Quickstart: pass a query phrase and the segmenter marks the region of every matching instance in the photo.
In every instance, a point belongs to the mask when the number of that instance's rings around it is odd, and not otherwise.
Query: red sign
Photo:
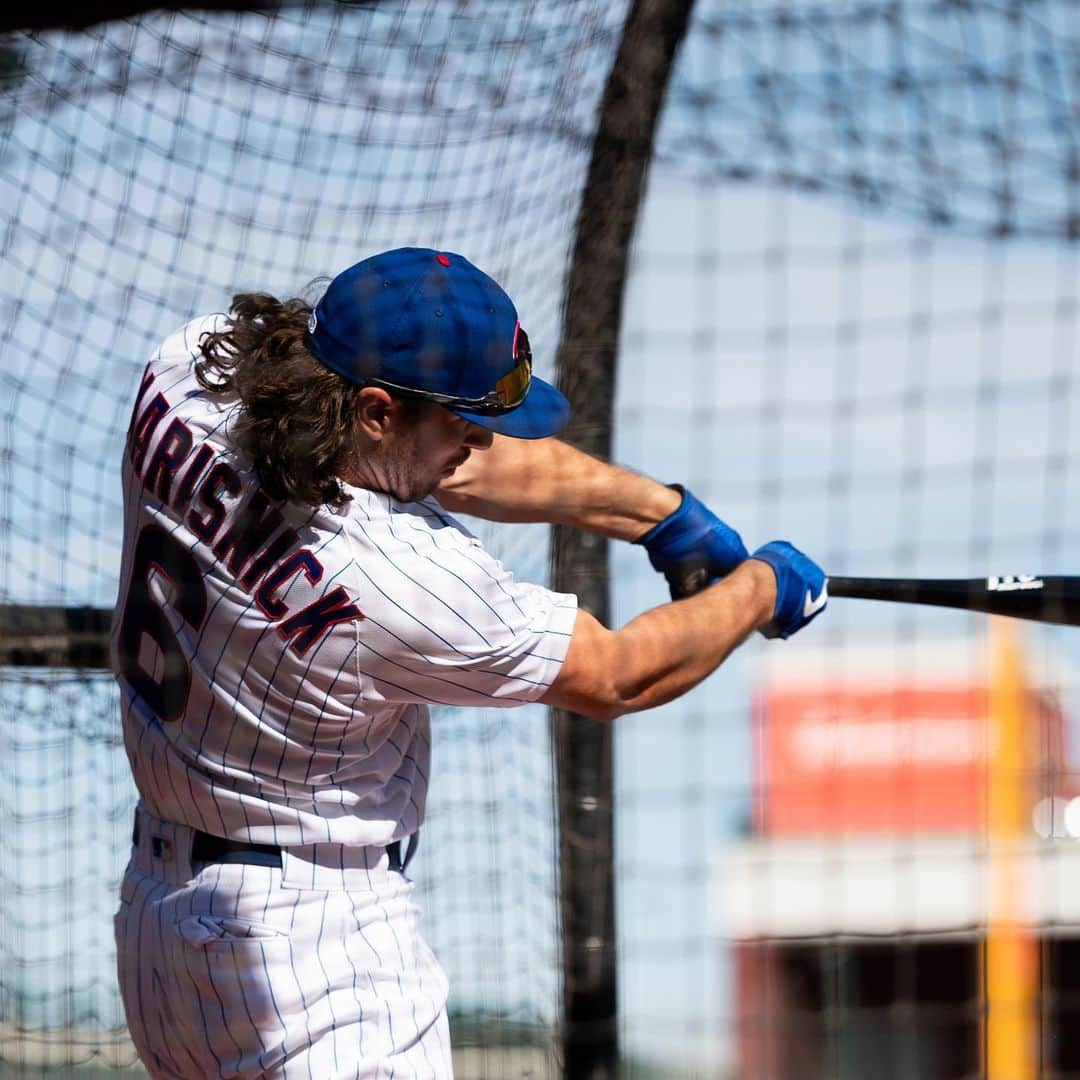
[[[758,831],[771,834],[894,833],[973,830],[985,823],[987,763],[989,759],[988,688],[971,684],[952,687],[774,687],[761,695],[757,708],[757,742],[759,766]],[[1043,720],[1032,732],[1032,758],[1055,770],[1063,767],[1061,714],[1055,703],[1047,700],[1042,710]]]

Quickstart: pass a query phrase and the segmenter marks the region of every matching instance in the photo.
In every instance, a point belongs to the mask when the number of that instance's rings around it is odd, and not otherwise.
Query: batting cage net
[[[431,246],[462,252],[506,286],[527,325],[539,375],[566,383],[589,350],[560,350],[568,308],[587,315],[589,292],[572,274],[610,209],[595,199],[608,152],[648,173],[623,277],[610,455],[618,462],[689,488],[756,544],[790,538],[836,575],[997,578],[1001,589],[1033,587],[1024,575],[1067,574],[1080,529],[1080,465],[1075,434],[1080,286],[1080,41],[1070,0],[782,3],[652,0],[408,0],[285,6],[262,12],[152,11],[76,29],[16,29],[0,37],[0,386],[0,703],[0,1076],[68,1076],[137,1068],[117,994],[111,923],[135,805],[103,643],[120,567],[120,456],[141,369],[156,343],[195,314],[223,310],[237,291],[316,297],[326,276],[384,247]],[[616,722],[611,789],[562,803],[549,723],[542,709],[437,712],[429,818],[414,869],[428,939],[449,975],[456,1073],[462,1077],[576,1075],[563,1038],[574,958],[608,958],[618,990],[617,1056],[625,1075],[767,1077],[1080,1076],[1080,901],[1080,777],[1074,772],[1076,631],[955,612],[837,600],[811,630],[788,643],[753,639],[696,691],[664,708]],[[573,812],[613,806],[614,846],[594,856],[614,868],[615,948],[578,929],[561,903],[580,884],[559,871]],[[690,16],[663,93],[658,129],[621,127],[654,39],[629,29],[663,13]],[[639,548],[611,545],[611,619],[617,625],[667,597]],[[546,529],[467,522],[521,579],[550,580]],[[597,348],[616,348],[609,327],[597,318]]]

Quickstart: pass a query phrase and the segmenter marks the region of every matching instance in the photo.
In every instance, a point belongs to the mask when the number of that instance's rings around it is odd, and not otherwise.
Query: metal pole
[[[558,381],[573,406],[567,439],[600,459],[610,458],[617,346],[630,246],[643,194],[657,120],[677,50],[688,26],[693,0],[637,0],[632,4],[605,91],[580,211],[565,300],[563,334],[558,353]],[[566,1077],[593,1080],[616,1077],[619,1061],[616,986],[612,727],[577,715],[556,711],[552,719],[560,824],[560,896],[563,951],[563,1011],[562,1054]],[[606,541],[590,534],[559,527],[554,538],[554,587],[578,595],[581,606],[606,623],[609,617]]]

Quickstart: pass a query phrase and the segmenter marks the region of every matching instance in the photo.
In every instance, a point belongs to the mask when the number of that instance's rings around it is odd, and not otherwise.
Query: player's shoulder
[[[195,364],[201,355],[202,343],[207,334],[219,332],[228,326],[228,316],[223,313],[212,313],[195,317],[174,330],[165,337],[150,356],[144,377],[152,376],[158,387],[169,386],[176,388],[178,397],[193,391],[196,386],[195,373]]]
[[[335,546],[354,570],[361,605],[369,604],[369,614],[408,636],[418,615],[424,626],[465,626],[463,633],[478,633],[486,648],[498,640],[504,643],[520,634],[551,625],[553,609],[576,605],[576,600],[517,577],[464,524],[448,513],[434,497],[404,504],[382,493],[349,491],[354,497],[342,515],[348,544]],[[560,627],[570,617],[559,615]]]
[[[139,400],[145,405],[150,402],[163,413],[184,422],[190,430],[223,437],[225,425],[235,403],[232,397],[208,394],[196,378],[196,362],[201,354],[201,344],[206,335],[224,329],[228,324],[228,316],[221,312],[195,317],[171,332],[158,346],[151,355],[142,376]]]
[[[343,522],[347,522],[346,528],[366,543],[394,553],[396,558],[425,560],[447,553],[478,555],[483,553],[482,544],[464,525],[445,510],[433,496],[412,502],[402,502],[385,493],[355,487],[345,486],[351,500],[341,512]]]
[[[225,328],[229,319],[227,314],[218,312],[196,316],[172,331],[162,340],[151,355],[148,367],[156,372],[190,369],[200,353],[201,343],[206,334],[217,332]]]
[[[411,502],[403,502],[386,493],[345,485],[347,493],[351,496],[354,511],[353,516],[360,516],[374,527],[390,529],[400,524],[422,532],[443,534],[448,537],[452,535],[474,544],[480,543],[462,522],[448,512],[433,495]]]

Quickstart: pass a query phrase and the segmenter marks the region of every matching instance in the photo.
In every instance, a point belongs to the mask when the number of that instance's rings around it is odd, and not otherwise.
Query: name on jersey
[[[150,395],[155,374],[147,372],[140,387],[126,448],[133,468],[147,490],[169,506],[226,567],[271,622],[277,623],[277,631],[295,653],[303,655],[336,624],[364,618],[362,612],[343,587],[337,586],[293,613],[282,595],[299,575],[314,587],[322,579],[325,569],[312,551],[304,547],[297,531],[286,523],[279,504],[269,500],[258,487],[238,503],[245,486],[238,472],[207,443],[198,443],[183,420],[175,416],[167,425],[150,452],[155,435],[172,406],[161,392]]]

